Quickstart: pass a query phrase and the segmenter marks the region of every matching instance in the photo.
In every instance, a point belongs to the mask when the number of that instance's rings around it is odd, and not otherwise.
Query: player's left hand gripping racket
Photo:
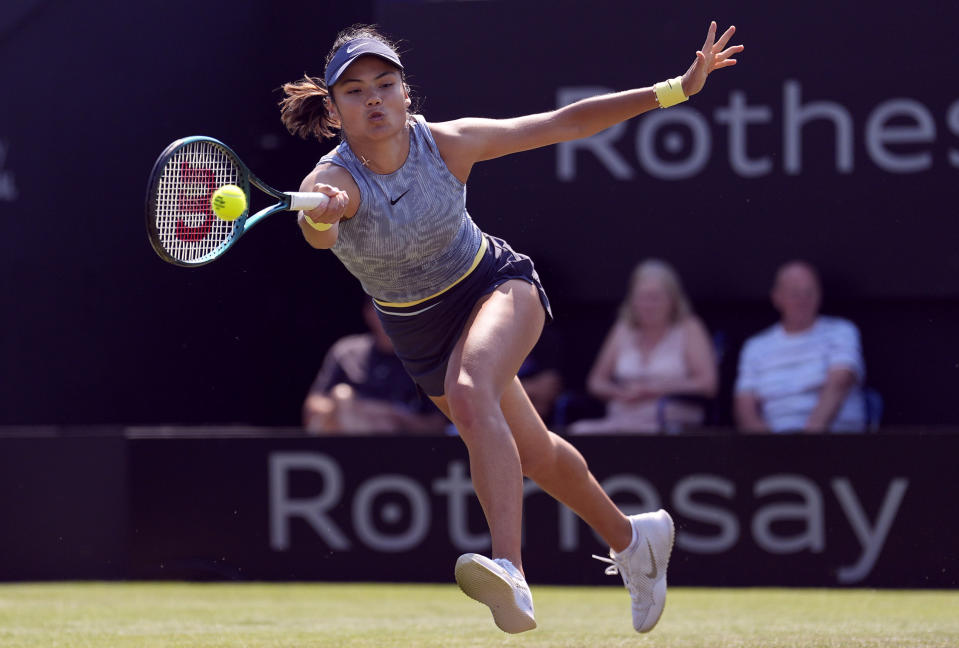
[[[148,185],[146,201],[146,223],[150,242],[161,258],[170,263],[184,267],[194,267],[211,262],[226,252],[246,231],[269,215],[282,211],[310,210],[328,201],[326,194],[302,192],[281,192],[265,184],[254,175],[231,149],[217,139],[201,136],[191,136],[173,142],[161,154],[154,165]],[[214,191],[226,184],[238,185],[246,195],[247,210],[234,221],[221,220],[213,213],[210,202]],[[279,200],[275,204],[249,215],[251,184]]]

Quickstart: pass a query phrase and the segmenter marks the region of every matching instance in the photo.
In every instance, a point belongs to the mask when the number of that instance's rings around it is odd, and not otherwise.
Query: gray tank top
[[[466,185],[453,176],[442,159],[424,117],[416,114],[410,121],[410,152],[402,168],[390,174],[376,174],[363,165],[345,141],[321,159],[319,163],[333,163],[349,171],[360,190],[360,204],[354,218],[339,222],[338,238],[331,250],[360,282],[365,292],[381,302],[406,303],[421,300],[443,291],[469,271],[482,245],[483,235],[466,210]]]

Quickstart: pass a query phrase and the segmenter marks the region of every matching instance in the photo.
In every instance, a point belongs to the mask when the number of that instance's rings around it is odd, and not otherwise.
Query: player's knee
[[[451,417],[457,428],[461,430],[469,430],[482,427],[486,419],[491,415],[492,409],[497,405],[491,394],[487,394],[472,383],[465,380],[454,380],[447,382],[445,394]]]

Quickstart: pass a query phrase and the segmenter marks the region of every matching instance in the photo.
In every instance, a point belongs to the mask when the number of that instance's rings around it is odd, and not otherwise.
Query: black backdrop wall
[[[150,251],[143,225],[143,193],[149,168],[166,143],[186,134],[207,134],[228,142],[268,184],[292,189],[326,147],[294,140],[278,122],[278,86],[306,72],[319,75],[329,43],[342,25],[375,20],[403,42],[404,59],[428,119],[441,120],[469,114],[498,117],[551,109],[580,95],[649,84],[683,72],[701,41],[709,18],[736,25],[747,48],[738,67],[712,77],[704,93],[681,107],[652,113],[585,142],[535,151],[477,166],[471,182],[469,208],[481,226],[534,256],[557,310],[557,332],[571,342],[564,360],[571,385],[579,384],[613,316],[631,266],[646,256],[664,257],[677,266],[706,324],[728,337],[723,375],[727,397],[739,346],[746,336],[775,320],[765,295],[777,264],[801,256],[820,266],[826,285],[826,311],[855,319],[862,331],[870,380],[886,397],[888,424],[956,424],[959,416],[951,403],[959,372],[959,255],[956,251],[955,182],[959,165],[959,97],[948,73],[950,33],[959,11],[951,2],[914,7],[882,2],[867,12],[831,5],[828,19],[805,3],[724,2],[721,16],[705,3],[659,6],[653,12],[633,2],[287,2],[100,2],[93,9],[64,1],[20,0],[0,7],[0,300],[0,424],[298,423],[300,401],[329,343],[359,326],[360,289],[330,254],[311,251],[289,218],[273,217],[216,263],[193,271],[166,266]]]
[[[22,434],[0,436],[0,519],[8,521],[0,538],[0,581],[50,579],[384,580],[449,582],[449,567],[463,551],[489,552],[489,539],[482,511],[470,485],[465,447],[457,438],[375,438],[311,437],[278,433],[243,435],[206,428],[202,436],[142,428],[105,436]],[[580,438],[576,441],[607,493],[629,514],[666,507],[676,521],[676,545],[670,565],[671,585],[956,588],[959,558],[948,540],[956,534],[954,457],[959,449],[959,436],[909,430],[910,434],[770,437],[739,435]],[[524,563],[534,583],[617,585],[590,556],[608,549],[574,514],[528,482],[524,490]]]

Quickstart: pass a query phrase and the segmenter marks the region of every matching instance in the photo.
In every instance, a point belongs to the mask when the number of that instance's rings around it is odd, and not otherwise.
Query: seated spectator
[[[619,316],[605,340],[588,377],[587,389],[591,395],[606,402],[606,417],[577,421],[569,427],[569,434],[650,433],[661,431],[658,403],[660,398],[669,395],[691,395],[715,397],[718,381],[715,353],[706,327],[693,313],[678,276],[671,266],[659,260],[646,260],[633,271],[627,296],[621,307]],[[665,418],[671,426],[701,425],[705,416],[702,405],[677,401],[667,403]]]
[[[860,386],[865,375],[858,328],[848,320],[820,315],[821,286],[817,271],[807,262],[794,261],[785,264],[777,272],[771,294],[772,303],[780,315],[780,322],[747,340],[741,353],[735,390],[734,407],[737,426],[743,431],[776,433],[796,431],[819,432],[829,431],[860,432],[865,428],[865,411]]]
[[[425,396],[421,395],[394,352],[392,344],[383,329],[370,300],[365,300],[362,315],[371,332],[347,336],[337,341],[329,350],[303,405],[303,425],[307,432],[315,434],[442,433],[447,420]]]

